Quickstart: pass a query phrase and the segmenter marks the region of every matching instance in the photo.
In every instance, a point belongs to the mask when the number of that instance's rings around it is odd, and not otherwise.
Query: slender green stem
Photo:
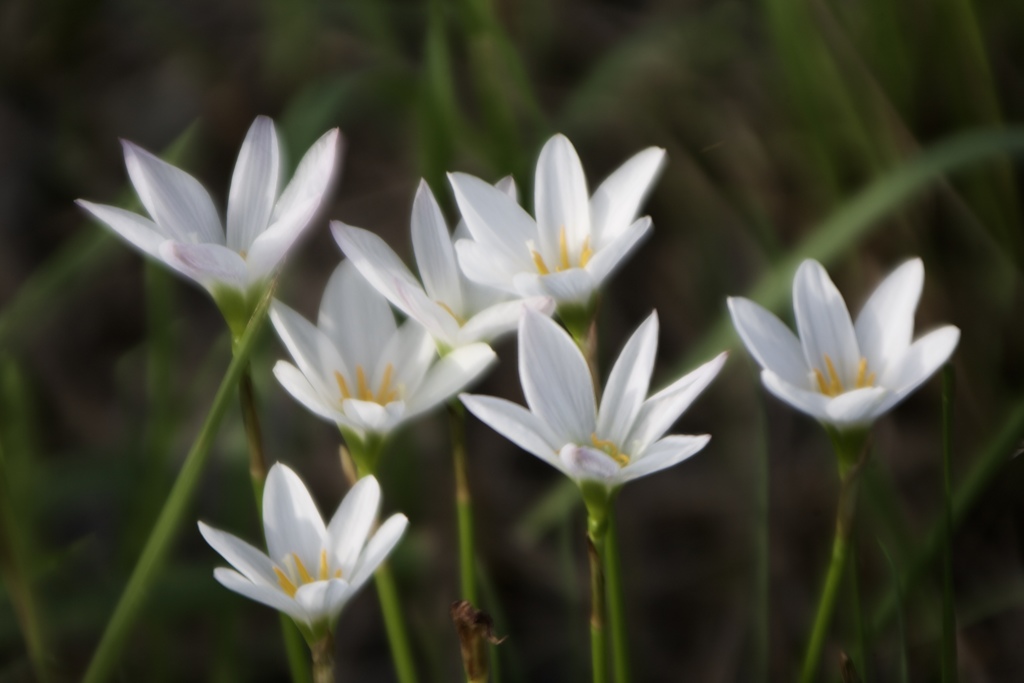
[[[870,675],[868,668],[868,647],[861,606],[859,574],[859,565],[857,549],[855,544],[851,544],[848,563],[848,577],[850,589],[850,605],[856,641],[856,650],[854,654],[854,659],[857,679],[858,683],[869,683]]]
[[[628,646],[628,636],[625,617],[625,602],[621,577],[620,558],[616,520],[614,514],[614,504],[609,504],[608,509],[608,528],[603,556],[607,594],[613,662],[616,683],[627,683],[631,680]]]
[[[260,513],[263,488],[268,472],[264,451],[259,416],[251,373],[251,366],[247,363],[244,369],[239,385],[239,392],[243,422],[246,434],[249,458],[249,470],[256,499],[258,515]]]
[[[162,566],[192,499],[219,427],[241,378],[259,331],[265,319],[274,288],[271,286],[258,306],[238,344],[232,361],[219,387],[207,417],[189,452],[138,561],[108,623],[83,679],[84,683],[97,683],[108,679],[139,611],[145,604],[148,593]]]
[[[474,524],[471,495],[468,480],[465,440],[465,411],[461,403],[454,401],[449,406],[451,429],[451,440],[455,486],[455,498],[458,528],[461,590],[461,598],[469,602],[475,607],[479,608],[475,577],[475,559]]]
[[[607,669],[607,653],[605,621],[605,596],[604,573],[602,565],[602,551],[605,540],[605,535],[596,534],[592,531],[587,535],[589,564],[591,581],[591,607],[590,622],[592,666],[592,683],[607,683],[608,678]]]
[[[957,671],[956,624],[953,598],[954,594],[952,570],[953,513],[951,476],[953,403],[955,387],[952,365],[947,364],[943,369],[942,380],[942,434],[944,525],[942,560],[943,568],[942,652],[941,679],[943,683],[956,683],[958,677]]]
[[[313,683],[334,683],[335,679],[334,670],[334,637],[329,631],[324,637],[311,646],[313,677]]]
[[[385,562],[380,565],[374,576],[396,672],[400,683],[414,683],[418,680],[409,640],[406,632],[397,590],[389,565]]]

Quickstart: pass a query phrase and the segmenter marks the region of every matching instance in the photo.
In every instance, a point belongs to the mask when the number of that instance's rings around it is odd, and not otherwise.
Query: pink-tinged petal
[[[505,399],[482,395],[461,394],[460,399],[469,411],[475,416],[514,444],[560,470],[565,471],[562,463],[558,456],[558,451],[562,445],[558,436],[539,418],[523,407]]]
[[[535,189],[535,208],[540,249],[545,258],[557,262],[560,252],[560,233],[564,229],[569,252],[576,253],[590,233],[590,212],[586,181],[582,165],[574,147],[564,135],[556,134],[543,146],[536,166]]]
[[[924,277],[923,262],[919,259],[911,259],[896,269],[877,287],[860,312],[856,320],[855,329],[861,355],[868,360],[869,369],[881,376],[885,373],[890,363],[900,357],[911,344],[914,325],[914,316],[923,287]]]
[[[263,523],[269,554],[272,561],[279,564],[292,554],[296,555],[307,568],[318,567],[321,551],[325,548],[326,530],[322,519],[307,489],[294,471],[281,463],[276,463],[271,468],[266,480],[263,497]]]
[[[596,481],[611,484],[615,481],[620,472],[620,465],[607,454],[600,450],[586,446],[580,446],[574,443],[568,443],[559,450],[559,459],[566,474],[577,481]]]
[[[819,370],[828,378],[826,356],[831,360],[842,384],[846,386],[854,386],[861,356],[855,332],[845,301],[821,264],[808,258],[798,268],[793,285],[793,300],[797,327],[807,363],[810,368]]]
[[[597,419],[597,437],[618,444],[624,444],[632,426],[646,398],[657,349],[659,324],[657,314],[653,312],[630,337],[611,370],[602,397]]]
[[[617,482],[621,484],[673,466],[702,450],[710,440],[710,435],[670,435],[650,445],[643,453],[641,457],[636,457],[622,469],[617,478]]]
[[[169,164],[130,142],[122,141],[128,173],[140,199],[150,215],[168,237],[180,242],[225,244],[225,238],[217,212],[209,195],[199,182],[189,174]]]
[[[140,215],[113,206],[97,204],[84,200],[78,199],[76,203],[100,221],[104,223],[120,236],[142,252],[158,259],[162,260],[159,250],[160,246],[167,238],[156,223]]]
[[[753,301],[740,297],[730,297],[727,301],[734,327],[746,347],[757,363],[764,369],[769,369],[785,381],[797,387],[810,388],[810,380],[811,372],[807,365],[800,342],[790,329],[776,316]]]
[[[160,257],[176,270],[201,284],[210,291],[222,286],[244,293],[249,287],[248,275],[245,263],[237,253],[223,246],[216,244],[187,244],[179,242],[164,241],[159,248]]]
[[[281,155],[276,128],[272,120],[264,116],[258,116],[252,124],[241,147],[233,173],[228,200],[226,245],[236,252],[248,251],[256,237],[267,228],[279,188]]]
[[[592,227],[591,236],[592,246],[595,250],[599,250],[619,236],[635,219],[643,201],[664,165],[665,149],[652,147],[641,151],[628,160],[607,178],[595,191],[590,201]]]

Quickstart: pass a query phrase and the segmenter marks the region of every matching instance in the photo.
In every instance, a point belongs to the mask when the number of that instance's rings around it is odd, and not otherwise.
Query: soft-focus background
[[[425,176],[455,221],[445,170],[465,170],[492,180],[513,172],[531,208],[533,162],[545,138],[561,130],[579,149],[592,186],[631,154],[651,144],[667,148],[668,164],[645,208],[656,224],[653,235],[610,282],[600,308],[601,357],[607,366],[630,331],[654,308],[663,321],[656,386],[723,348],[734,349],[724,373],[678,424],[678,431],[715,435],[708,448],[681,466],[629,485],[618,500],[630,641],[636,681],[790,681],[800,660],[829,550],[838,480],[829,444],[818,425],[764,394],[752,362],[723,325],[726,295],[749,293],[765,276],[787,285],[795,254],[820,254],[854,311],[886,272],[912,254],[924,257],[927,275],[917,329],[951,321],[964,331],[957,355],[953,476],[957,507],[954,565],[961,679],[1006,682],[1024,678],[1024,468],[1014,457],[1024,429],[1024,300],[1020,166],[1004,155],[928,184],[928,189],[861,230],[827,221],[864,187],[887,178],[938,140],[969,128],[1010,126],[1024,115],[1024,3],[999,0],[572,1],[190,0],[6,0],[0,7],[0,498],[4,518],[0,538],[0,680],[34,680],[31,652],[48,680],[78,680],[230,358],[226,328],[206,293],[138,255],[84,216],[74,198],[133,205],[117,138],[165,153],[203,182],[223,209],[235,153],[257,113],[275,117],[294,161],[326,129],[339,125],[348,141],[342,179],[307,239],[287,265],[278,296],[310,315],[340,254],[328,232],[328,217],[373,229],[408,256],[408,216],[417,180]],[[864,681],[938,680],[941,597],[939,555],[926,552],[941,512],[940,382],[937,378],[879,423],[857,531],[859,583],[844,586],[824,666],[838,681],[840,649],[867,663]],[[582,506],[560,475],[475,422],[470,425],[470,463],[486,605],[504,635],[496,680],[511,683],[588,680],[586,578]],[[196,504],[122,657],[118,680],[281,681],[287,672],[275,613],[219,587],[211,571],[223,561],[199,538],[195,517],[253,540],[259,538],[239,413],[233,408],[220,433]],[[446,613],[458,586],[446,415],[425,419],[396,438],[382,466],[387,509],[405,511],[413,523],[394,563],[424,681],[458,681],[457,643]],[[344,492],[336,429],[303,411],[273,380],[269,368],[286,353],[268,330],[253,361],[269,455],[296,468],[329,514]],[[338,680],[393,681],[376,598],[369,587],[343,613],[338,629]],[[498,345],[502,364],[477,390],[518,398],[514,339]],[[790,320],[787,296],[772,302]]]

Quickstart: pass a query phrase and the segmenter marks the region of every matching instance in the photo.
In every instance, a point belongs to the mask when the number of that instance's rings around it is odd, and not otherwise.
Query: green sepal
[[[595,292],[586,302],[578,303],[560,304],[557,308],[556,313],[558,317],[580,347],[585,346],[589,334],[590,328],[595,318],[598,306],[598,298]]]
[[[376,473],[379,459],[384,443],[384,435],[371,432],[363,433],[338,425],[341,433],[357,470],[357,474],[360,478]]]

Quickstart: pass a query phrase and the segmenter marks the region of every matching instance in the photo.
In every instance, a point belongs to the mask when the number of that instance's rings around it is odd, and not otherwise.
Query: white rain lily
[[[519,373],[528,409],[502,398],[464,394],[459,398],[474,415],[523,449],[554,466],[582,486],[594,482],[610,492],[630,480],[670,467],[702,449],[711,436],[663,435],[719,372],[726,358],[725,352],[648,398],[647,395],[657,347],[658,319],[655,312],[640,326],[625,345],[610,374],[598,408],[596,403],[592,376],[584,356],[568,334],[553,321],[533,311],[526,310],[519,327]]]
[[[435,345],[426,330],[412,319],[398,326],[386,299],[365,280],[350,261],[343,261],[330,278],[321,303],[318,324],[314,325],[287,306],[275,300],[269,314],[279,335],[295,361],[296,366],[281,360],[274,366],[274,374],[283,386],[310,411],[363,439],[368,435],[384,435],[402,422],[433,408],[462,389],[480,375],[496,358],[492,348],[482,343],[465,345],[439,359]]]
[[[329,186],[339,148],[339,131],[334,128],[315,142],[299,163],[291,182],[280,192],[282,156],[274,121],[260,115],[250,127],[236,162],[228,198],[226,232],[209,194],[194,177],[128,141],[123,141],[126,166],[132,183],[150,218],[115,207],[79,200],[78,204],[144,253],[165,262],[209,290],[231,323],[245,322],[257,298],[297,238],[311,222]]]
[[[407,526],[407,518],[401,514],[391,515],[371,536],[380,508],[381,491],[377,480],[370,475],[359,480],[342,500],[330,521],[325,524],[304,484],[290,468],[278,462],[270,469],[263,495],[263,523],[268,550],[267,554],[235,536],[199,522],[199,528],[206,541],[235,568],[216,568],[213,575],[226,588],[285,613],[294,620],[309,642],[314,642],[333,629],[339,613],[352,595],[369,579],[399,541]]]
[[[341,249],[373,286],[397,308],[424,326],[442,349],[448,350],[476,342],[491,342],[499,336],[515,329],[524,305],[551,314],[555,307],[550,297],[515,298],[506,292],[473,282],[464,276],[457,264],[454,244],[438,204],[426,181],[421,181],[414,200],[411,219],[412,242],[422,285],[397,255],[379,236],[367,230],[332,221],[332,231]],[[509,177],[495,186],[515,201],[515,184]],[[461,222],[456,230],[455,239],[465,232],[465,223]]]
[[[901,265],[880,284],[867,301],[854,324],[843,298],[819,262],[807,259],[800,265],[793,283],[793,301],[799,339],[777,317],[759,305],[745,298],[729,298],[728,304],[736,330],[753,357],[763,369],[762,380],[770,393],[826,424],[841,429],[864,427],[905,398],[946,362],[957,346],[960,331],[948,324],[913,341],[914,315],[923,286],[924,270],[921,259],[913,259]]]
[[[632,157],[606,179],[589,199],[583,168],[573,146],[564,135],[555,135],[544,145],[537,164],[535,183],[536,220],[505,194],[474,176],[455,172],[449,176],[461,212],[472,238],[456,242],[459,264],[468,277],[478,282],[523,296],[550,295],[561,306],[586,306],[602,283],[652,228],[649,216],[634,221],[642,201],[663,163],[665,150],[650,147]]]

